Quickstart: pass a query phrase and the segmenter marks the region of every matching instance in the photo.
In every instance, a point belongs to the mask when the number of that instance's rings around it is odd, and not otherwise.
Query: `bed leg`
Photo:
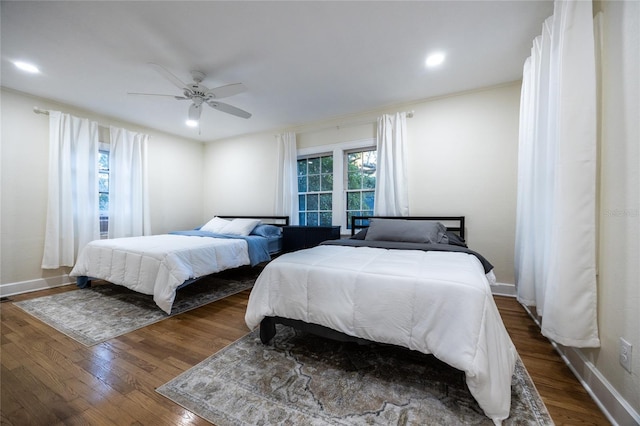
[[[76,284],[78,287],[82,289],[91,287],[91,281],[89,277],[85,276],[79,276],[78,278],[77,276]]]
[[[260,324],[260,339],[263,344],[268,344],[275,335],[276,333],[276,323],[273,317],[265,317]]]

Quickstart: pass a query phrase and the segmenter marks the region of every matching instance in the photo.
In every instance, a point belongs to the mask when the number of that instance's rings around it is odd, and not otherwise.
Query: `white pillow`
[[[229,222],[224,228],[221,233],[226,234],[233,235],[248,236],[251,232],[257,225],[261,223],[260,219],[241,219],[237,218]]]
[[[231,223],[231,221],[216,216],[200,228],[200,230],[209,232],[214,233],[220,234],[224,233],[223,230],[227,225]]]

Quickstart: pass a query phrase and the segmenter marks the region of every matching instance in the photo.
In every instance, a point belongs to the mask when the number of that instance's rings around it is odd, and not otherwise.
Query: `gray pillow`
[[[455,245],[463,247],[467,247],[467,245],[464,239],[458,235],[453,232],[447,231],[445,237],[448,241],[448,244],[453,245]],[[444,240],[441,242],[444,243]]]
[[[360,240],[365,240],[368,228],[364,228],[351,237],[350,237],[351,239]]]
[[[371,219],[365,240],[378,241],[391,241],[421,243],[440,243],[446,235],[446,227],[439,222],[416,220],[394,219]]]

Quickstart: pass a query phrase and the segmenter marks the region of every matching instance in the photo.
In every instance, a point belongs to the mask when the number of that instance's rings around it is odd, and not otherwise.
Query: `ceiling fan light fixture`
[[[425,65],[430,68],[433,67],[440,65],[444,62],[445,58],[445,54],[442,52],[437,52],[430,55],[426,58]]]
[[[194,121],[199,121],[201,114],[202,109],[201,104],[194,103],[190,106],[188,114],[188,119]]]
[[[187,121],[186,119],[186,124],[188,127],[192,127],[194,128],[199,126],[199,122],[198,120],[194,120],[188,119]]]
[[[22,61],[15,61],[13,62],[16,67],[21,70],[32,74],[36,74],[41,73],[39,69],[36,65]]]

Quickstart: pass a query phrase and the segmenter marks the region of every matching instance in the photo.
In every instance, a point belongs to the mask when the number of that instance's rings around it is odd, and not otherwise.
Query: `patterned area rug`
[[[431,356],[389,345],[344,343],[328,340],[278,325],[278,332],[271,345],[263,345],[256,330],[157,389],[159,393],[218,426],[271,424],[310,425],[492,425],[468,391],[463,374]],[[502,423],[508,425],[553,425],[552,420],[519,358],[512,381],[512,396],[511,417]]]
[[[228,271],[204,278],[190,285],[178,290],[172,309],[171,315],[168,315],[157,306],[153,300],[153,296],[138,293],[121,286],[97,280],[91,288],[74,290],[54,295],[27,300],[14,303],[20,308],[61,332],[87,346],[91,346],[176,315],[237,293],[252,287],[258,272],[253,270],[246,271],[242,268],[236,271]]]

